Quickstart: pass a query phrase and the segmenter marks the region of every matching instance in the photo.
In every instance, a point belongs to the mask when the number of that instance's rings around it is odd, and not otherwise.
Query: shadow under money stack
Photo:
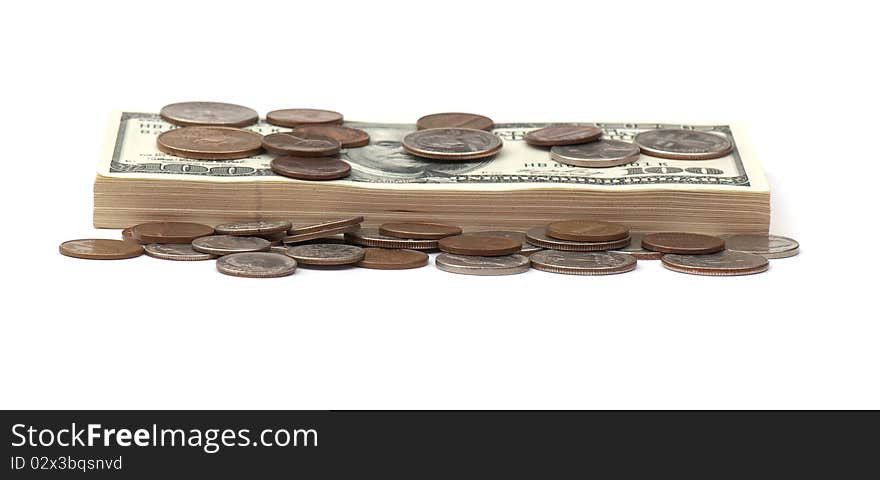
[[[309,109],[273,110],[261,121],[257,112],[246,107],[212,102],[190,102],[165,106],[160,114],[121,112],[112,119],[94,187],[94,225],[101,228],[122,228],[146,222],[181,220],[213,225],[245,219],[318,221],[329,216],[366,216],[365,230],[386,223],[428,220],[473,229],[521,230],[563,219],[586,218],[626,224],[635,232],[680,231],[711,234],[734,233],[768,233],[770,192],[759,164],[751,155],[740,130],[734,126],[612,123],[584,124],[496,123],[487,117],[468,113],[446,113],[424,116],[413,125],[348,122],[337,112]]]

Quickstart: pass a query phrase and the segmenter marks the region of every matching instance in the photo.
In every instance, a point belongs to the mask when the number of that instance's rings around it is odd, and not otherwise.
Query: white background
[[[876,13],[848,2],[745,5],[741,2],[516,2],[191,2],[19,2],[5,7],[2,23],[2,226],[3,317],[0,338],[1,408],[880,408],[877,290],[877,73]],[[407,272],[301,270],[284,280],[248,280],[219,275],[211,262],[175,263],[147,258],[105,262],[70,259],[56,253],[62,240],[86,237],[118,238],[118,231],[91,229],[92,181],[107,119],[113,109],[155,111],[170,102],[201,99],[234,102],[265,111],[287,107],[330,108],[356,120],[407,122],[436,111],[474,111],[502,121],[743,121],[772,186],[772,231],[801,240],[801,256],[773,261],[769,273],[741,278],[696,277],[665,271],[658,262],[641,262],[635,273],[588,279],[533,271],[513,277],[477,278],[447,274],[430,267]]]

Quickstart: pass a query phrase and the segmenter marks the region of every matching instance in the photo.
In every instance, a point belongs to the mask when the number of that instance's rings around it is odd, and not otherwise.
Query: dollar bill
[[[501,123],[492,131],[504,141],[503,151],[491,158],[465,162],[447,162],[424,159],[405,152],[401,146],[401,139],[416,128],[411,124],[389,124],[346,122],[349,126],[366,130],[372,138],[368,146],[341,150],[340,157],[352,165],[351,175],[344,179],[323,183],[367,188],[517,189],[537,188],[602,189],[718,190],[760,192],[768,191],[767,183],[759,164],[750,154],[738,127],[718,124],[687,125],[658,123],[595,123],[603,130],[605,138],[631,141],[638,132],[660,128],[685,128],[710,132],[727,137],[735,147],[730,154],[717,159],[696,161],[663,159],[642,155],[637,162],[611,168],[590,168],[569,166],[551,160],[548,150],[530,146],[522,139],[528,131],[550,125],[546,123]],[[107,143],[97,171],[99,176],[117,178],[231,182],[271,181],[298,182],[275,174],[268,167],[273,156],[264,154],[238,160],[204,161],[181,158],[160,152],[155,145],[158,134],[175,127],[152,113],[121,112],[115,115],[108,126]],[[289,129],[260,122],[249,129],[264,135]]]

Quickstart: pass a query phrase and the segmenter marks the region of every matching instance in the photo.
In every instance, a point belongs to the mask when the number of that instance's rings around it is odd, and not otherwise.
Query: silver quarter
[[[799,252],[799,244],[796,240],[786,237],[774,235],[750,234],[738,234],[734,235],[722,235],[721,238],[725,240],[725,245],[728,250],[757,254],[769,259],[775,259],[796,256]]]
[[[600,242],[581,242],[556,239],[546,235],[544,226],[530,228],[525,234],[528,243],[541,247],[554,250],[567,251],[592,251],[615,250],[626,246],[630,244],[631,237],[629,236],[619,240]]]
[[[769,268],[769,262],[765,257],[755,254],[727,250],[716,253],[699,255],[665,254],[661,260],[664,267],[677,272],[701,275],[716,276],[725,276],[746,275],[764,272]]]
[[[253,278],[266,278],[287,276],[293,274],[298,266],[296,260],[288,256],[280,254],[267,252],[251,252],[247,253],[237,253],[224,256],[219,258],[216,263],[218,271],[228,275]]]
[[[460,274],[488,276],[496,276],[523,273],[530,269],[530,261],[528,257],[517,254],[491,257],[479,256],[469,256],[444,253],[436,256],[435,263],[438,269],[448,272]]]
[[[226,235],[211,235],[197,238],[192,241],[192,246],[196,251],[218,255],[226,255],[238,253],[268,251],[271,246],[271,241],[257,237]]]
[[[686,160],[698,160],[718,158],[726,155],[732,151],[732,143],[726,138],[709,132],[683,129],[659,129],[642,132],[635,136],[634,143],[640,148],[642,153],[656,157]]]
[[[632,143],[608,139],[577,145],[555,146],[550,149],[551,158],[557,162],[573,166],[588,167],[608,167],[626,164],[636,161],[640,158],[640,148]]]
[[[291,244],[296,243],[301,243],[309,241],[331,237],[353,231],[359,229],[358,225],[347,225],[349,226],[336,227],[313,231],[306,233],[301,233],[287,236],[282,239],[283,243],[287,243]]]
[[[663,252],[657,252],[644,249],[641,245],[641,241],[644,234],[631,232],[630,235],[631,240],[629,245],[624,247],[611,250],[614,253],[621,253],[630,255],[639,260],[658,260],[663,256]]]
[[[364,249],[357,246],[341,244],[308,244],[289,247],[286,254],[296,260],[300,265],[347,265],[356,263],[363,259],[365,255]]]
[[[218,256],[211,254],[197,251],[193,249],[191,244],[148,244],[144,246],[145,254],[151,257],[168,260],[187,261],[195,261],[215,259]]]
[[[629,255],[607,252],[596,252],[543,250],[531,256],[532,267],[539,270],[555,273],[578,275],[600,275],[624,273],[636,268],[637,262],[635,258]]]
[[[217,126],[240,127],[248,126],[258,122],[258,113],[250,108],[233,104],[217,102],[200,102],[184,102],[167,105],[160,110],[160,116],[170,123],[182,126]]]
[[[467,232],[469,233],[492,236],[496,236],[513,239],[522,242],[522,249],[518,253],[522,255],[529,256],[536,252],[543,250],[544,248],[528,243],[524,232],[514,231],[485,231]]]
[[[334,228],[339,228],[349,226],[358,225],[364,221],[364,216],[356,216],[350,217],[324,219],[314,224],[304,225],[292,226],[289,231],[289,235],[296,235],[322,231]]]
[[[404,239],[382,235],[378,232],[378,228],[361,228],[351,232],[345,233],[345,238],[348,243],[368,247],[396,249],[425,250],[434,250],[438,249],[438,240],[432,240]]]
[[[280,232],[283,233],[290,229],[292,225],[289,221],[277,221],[258,220],[251,221],[227,223],[215,226],[215,232],[219,234],[240,236],[245,235],[249,235],[266,236],[275,234]]]
[[[496,154],[503,147],[503,142],[497,135],[481,130],[461,128],[435,128],[416,131],[405,136],[402,141],[402,145],[405,150],[412,154],[428,158],[448,160],[465,160],[483,158]]]

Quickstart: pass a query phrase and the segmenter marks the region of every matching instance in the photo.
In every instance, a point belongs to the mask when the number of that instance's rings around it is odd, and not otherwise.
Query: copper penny
[[[291,222],[282,221],[255,220],[257,221],[250,221],[234,222],[217,225],[214,228],[217,234],[232,235],[247,235],[270,236],[279,233],[284,234],[292,226]]]
[[[665,254],[661,259],[662,265],[668,269],[679,272],[699,275],[720,276],[746,275],[764,272],[769,269],[769,262],[765,257],[755,254],[726,250],[717,253],[698,255]]]
[[[256,124],[259,118],[257,111],[250,108],[229,103],[197,101],[176,103],[167,105],[161,109],[159,115],[167,122],[181,126],[214,126],[243,127]]]
[[[287,232],[291,235],[296,235],[309,233],[336,228],[358,225],[364,221],[364,216],[356,216],[354,217],[349,217],[325,219],[317,223],[309,225],[294,226]]]
[[[211,226],[196,223],[182,222],[152,222],[136,225],[131,228],[131,232],[134,239],[140,242],[165,244],[172,243],[190,243],[196,238],[214,234],[214,230]]]
[[[591,142],[599,139],[604,132],[598,127],[591,125],[559,124],[561,125],[553,125],[529,132],[524,136],[524,140],[529,144],[535,146],[552,146],[581,144]]]
[[[446,113],[437,113],[424,116],[418,119],[416,125],[418,130],[437,128],[465,128],[491,131],[494,127],[494,122],[491,118],[481,115],[468,113],[452,112]]]
[[[451,161],[460,161],[477,159],[492,156],[498,153],[503,146],[502,140],[495,134],[476,129],[454,128],[437,128],[416,131],[405,136],[401,143],[402,147],[411,154],[427,158]]]
[[[331,157],[301,157],[285,155],[274,159],[270,162],[270,169],[277,174],[291,178],[303,180],[331,180],[343,178],[349,175],[351,168],[349,164],[339,159]]]
[[[296,260],[288,256],[276,253],[264,252],[251,252],[247,253],[236,253],[220,257],[216,263],[217,270],[222,273],[233,276],[255,278],[268,278],[288,276],[294,273],[297,267]]]
[[[611,250],[612,253],[620,253],[627,254],[639,260],[659,260],[664,254],[661,252],[656,252],[644,249],[641,245],[641,241],[644,235],[641,233],[634,233],[630,233],[631,240],[629,245]]]
[[[438,241],[436,240],[401,239],[380,234],[377,228],[358,228],[344,235],[346,242],[357,245],[369,247],[374,247],[390,249],[433,250],[438,248]]]
[[[262,150],[262,135],[251,131],[228,127],[210,127],[194,126],[174,129],[161,133],[157,138],[156,144],[158,149],[165,153],[186,158],[205,160],[223,160],[244,158],[259,154]]]
[[[338,124],[343,122],[343,115],[337,112],[327,110],[294,108],[296,109],[282,109],[269,112],[266,116],[268,123],[279,126],[293,128],[301,125],[314,124]]]
[[[262,238],[250,236],[220,235],[211,235],[202,237],[193,240],[191,244],[196,251],[217,255],[225,255],[237,253],[268,251],[271,246],[271,242]]]
[[[497,236],[510,238],[522,243],[522,249],[518,253],[525,256],[529,256],[544,249],[542,247],[528,243],[526,236],[524,232],[516,231],[494,230],[484,231],[467,232],[469,233],[492,236]]]
[[[144,251],[142,246],[137,243],[122,240],[106,239],[79,239],[64,242],[59,247],[59,252],[63,255],[76,258],[105,260],[133,258],[142,255]]]
[[[494,236],[474,234],[463,234],[444,238],[438,241],[438,248],[444,252],[462,255],[493,256],[499,256],[517,253],[521,250],[522,246],[521,242],[509,238]]]
[[[641,243],[642,247],[648,250],[659,252],[677,254],[706,254],[718,252],[725,249],[725,244],[723,239],[714,236],[699,234],[679,232],[663,232],[649,234],[644,236]]]
[[[606,222],[582,219],[569,220],[554,222],[546,226],[546,234],[551,237],[558,239],[582,242],[605,242],[619,240],[625,238],[629,235],[629,228],[622,225]]]
[[[355,265],[364,268],[388,270],[408,269],[422,267],[427,265],[429,256],[426,253],[412,250],[400,249],[364,248],[365,257]]]
[[[528,243],[548,249],[563,251],[593,251],[614,250],[629,245],[632,239],[628,236],[623,239],[605,242],[582,242],[556,239],[546,235],[546,227],[532,227],[525,233]]]
[[[293,129],[292,133],[309,137],[313,136],[329,138],[339,141],[343,148],[352,148],[364,146],[369,144],[370,138],[368,133],[364,130],[338,125],[328,125],[314,124],[312,125],[302,125]]]
[[[396,223],[385,223],[379,227],[379,234],[387,236],[406,239],[439,239],[455,235],[461,235],[462,229],[458,227],[443,224],[433,223],[407,222],[398,222]]]
[[[289,132],[282,132],[267,135],[262,138],[262,147],[268,152],[280,155],[293,155],[303,157],[319,157],[333,155],[339,152],[341,145],[340,141],[327,137],[308,136]]]

